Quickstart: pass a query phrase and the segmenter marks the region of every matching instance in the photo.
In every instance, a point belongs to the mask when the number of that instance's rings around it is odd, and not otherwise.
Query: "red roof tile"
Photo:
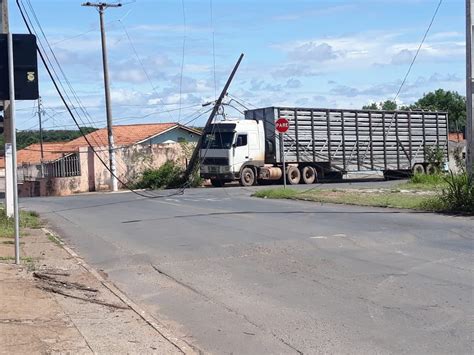
[[[78,150],[67,146],[67,142],[57,142],[51,143],[43,143],[43,151],[44,161],[52,161],[56,160],[60,158],[66,154],[74,152]],[[19,167],[24,163],[36,164],[41,162],[41,147],[39,143],[34,144],[17,151],[17,163]],[[5,162],[4,157],[0,157],[0,168],[5,168]]]
[[[156,124],[145,124],[123,125],[118,125],[113,127],[114,142],[115,146],[123,146],[132,145],[157,135],[178,125],[175,123],[160,123]],[[108,144],[107,128],[103,128],[86,135],[86,136],[92,146],[107,146]],[[75,148],[87,146],[88,145],[84,137],[80,137],[67,143],[67,146]]]

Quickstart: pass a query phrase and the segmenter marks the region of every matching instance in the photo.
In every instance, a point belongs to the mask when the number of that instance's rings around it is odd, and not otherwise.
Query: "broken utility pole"
[[[203,133],[200,137],[184,174],[184,181],[188,182],[190,177],[197,167],[199,158],[199,154],[205,134],[206,130],[212,122],[220,107],[229,87],[240,64],[243,58],[244,54],[242,53],[239,58],[230,75],[219,97],[216,101],[214,105],[213,109],[209,117],[203,130]]]

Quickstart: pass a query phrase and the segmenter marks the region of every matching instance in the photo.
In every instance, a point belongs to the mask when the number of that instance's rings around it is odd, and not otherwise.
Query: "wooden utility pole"
[[[474,128],[472,118],[473,120],[473,96],[474,92],[473,71],[473,58],[472,47],[473,27],[472,21],[474,9],[474,0],[466,0],[466,87],[467,109],[466,136],[466,168],[469,175],[473,176],[473,146]]]
[[[109,158],[109,162],[111,174],[111,187],[112,191],[118,191],[118,186],[116,169],[115,154],[114,139],[113,135],[112,112],[110,93],[107,52],[106,43],[105,29],[103,15],[104,17],[104,10],[110,7],[121,7],[121,3],[110,4],[103,2],[93,3],[87,2],[82,4],[82,6],[88,6],[97,8],[100,19],[101,41],[102,45],[102,54],[104,79],[107,125],[108,138]]]

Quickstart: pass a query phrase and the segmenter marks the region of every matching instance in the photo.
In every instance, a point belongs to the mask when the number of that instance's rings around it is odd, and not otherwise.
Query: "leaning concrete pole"
[[[466,136],[466,166],[468,174],[472,177],[473,171],[473,146],[474,128],[472,120],[473,114],[473,94],[474,92],[473,87],[474,85],[472,72],[473,66],[472,43],[472,37],[473,31],[472,22],[474,7],[474,0],[466,0],[466,87],[467,109]]]

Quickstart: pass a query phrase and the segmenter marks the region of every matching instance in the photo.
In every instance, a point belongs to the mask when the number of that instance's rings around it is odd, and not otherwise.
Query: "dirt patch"
[[[60,243],[42,230],[27,230],[22,240],[21,250],[22,266],[13,265],[14,245],[8,244],[0,244],[0,341],[2,354],[23,353],[145,353],[172,354],[184,353],[179,348],[152,327],[81,265],[81,261],[73,257],[61,247]],[[192,349],[184,349],[185,353]]]

